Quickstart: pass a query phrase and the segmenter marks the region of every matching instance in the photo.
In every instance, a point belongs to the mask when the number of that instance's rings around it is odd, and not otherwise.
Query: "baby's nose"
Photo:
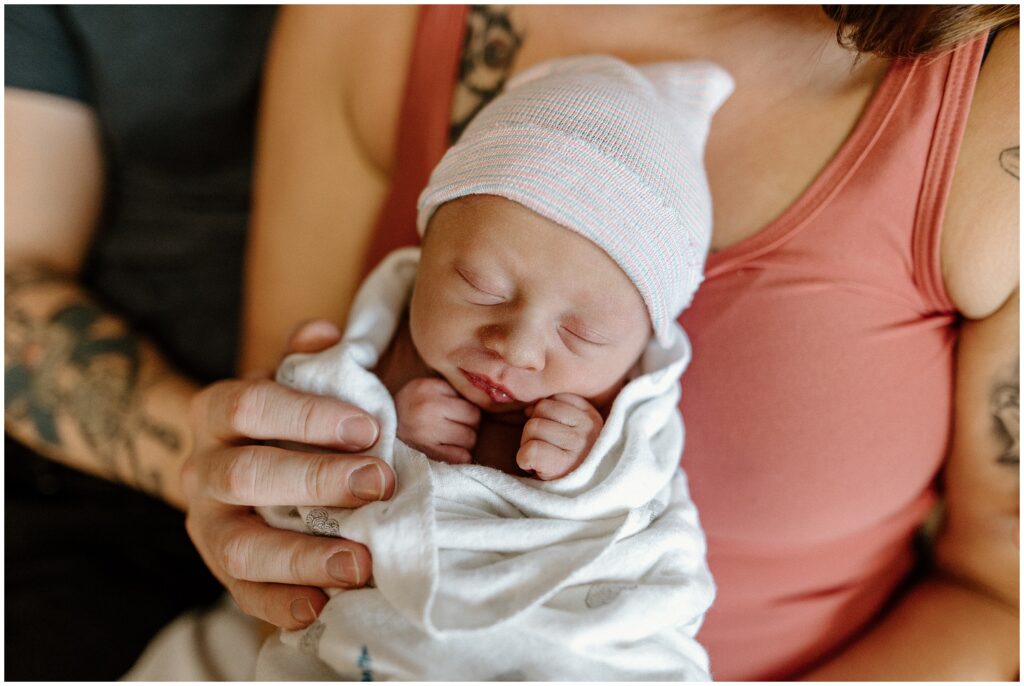
[[[484,332],[483,341],[486,348],[500,356],[509,366],[530,371],[538,371],[544,368],[546,357],[546,347],[543,332],[526,322],[519,321],[500,326],[490,327]]]

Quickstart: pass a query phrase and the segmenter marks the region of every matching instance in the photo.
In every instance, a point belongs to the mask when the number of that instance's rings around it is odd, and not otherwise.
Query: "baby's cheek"
[[[570,393],[585,398],[593,404],[599,406],[615,395],[621,387],[626,372],[619,373],[617,369],[611,369],[600,364],[579,364],[577,365],[567,365],[557,371],[556,378],[552,378],[551,385],[553,391],[548,395],[553,395],[557,393]]]
[[[437,357],[437,342],[444,339],[443,325],[443,318],[429,311],[429,308],[421,307],[415,307],[415,300],[410,310],[409,329],[414,348],[423,360],[429,365],[435,362],[433,358]]]
[[[472,331],[473,325],[467,308],[464,304],[452,301],[448,294],[427,292],[420,298],[414,298],[410,305],[410,329],[415,347],[425,359],[428,352],[438,354],[446,347],[451,347],[458,343],[463,342]]]

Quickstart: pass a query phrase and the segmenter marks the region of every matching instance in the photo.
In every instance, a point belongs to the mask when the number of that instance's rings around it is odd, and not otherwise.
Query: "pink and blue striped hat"
[[[689,304],[703,277],[703,268],[711,237],[712,205],[703,163],[704,147],[712,116],[733,90],[732,78],[719,66],[703,61],[670,62],[633,66],[607,55],[558,59],[535,66],[510,81],[505,92],[485,107],[436,167],[418,201],[418,228],[422,236],[433,213],[444,203],[467,195],[486,194],[508,198],[583,236],[602,248],[632,280],[647,306],[656,337],[664,345],[671,345],[671,324]]]

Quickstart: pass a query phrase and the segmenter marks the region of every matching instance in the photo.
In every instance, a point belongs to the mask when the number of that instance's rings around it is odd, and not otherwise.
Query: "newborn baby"
[[[651,337],[651,323],[639,291],[616,263],[596,244],[517,203],[494,195],[473,195],[447,202],[430,221],[409,309],[409,326],[400,333],[377,373],[390,391],[402,385],[395,395],[399,439],[432,458],[456,464],[475,462],[516,474],[552,479],[564,476],[582,461],[596,440],[614,398]],[[405,383],[409,371],[424,374]]]
[[[702,533],[678,462],[683,440],[678,381],[690,357],[689,343],[676,320],[699,284],[710,237],[710,200],[701,160],[711,116],[732,89],[723,70],[707,63],[667,63],[634,67],[608,56],[551,61],[525,72],[479,114],[439,164],[420,198],[418,224],[424,244],[391,253],[369,277],[356,297],[343,340],[326,352],[290,356],[277,373],[282,383],[355,402],[379,419],[382,434],[373,452],[394,466],[399,484],[392,500],[349,511],[320,508],[261,508],[261,514],[273,525],[365,542],[373,557],[374,586],[335,594],[311,628],[271,636],[260,654],[258,679],[469,680],[708,680],[707,654],[693,638],[713,597]]]

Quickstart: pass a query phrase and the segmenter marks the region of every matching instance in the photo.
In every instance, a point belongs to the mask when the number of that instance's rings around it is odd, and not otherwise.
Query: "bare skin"
[[[980,77],[942,233],[942,262],[947,291],[966,319],[958,354],[958,380],[955,433],[945,475],[949,523],[938,536],[938,572],[911,590],[844,652],[806,677],[828,679],[1005,679],[1017,673],[1017,468],[998,461],[1005,452],[1005,436],[994,431],[990,405],[997,372],[1016,360],[1018,208],[1018,191],[1008,150],[1017,146],[1017,37],[1017,30],[1006,30],[995,43]],[[296,318],[342,319],[354,292],[373,217],[383,199],[395,157],[395,129],[416,11],[408,7],[289,9],[284,13],[271,58],[257,187],[263,189],[250,249],[247,366],[268,367]],[[584,52],[606,52],[633,62],[706,57],[724,66],[736,78],[736,91],[712,123],[706,159],[716,211],[712,249],[721,250],[754,234],[801,195],[847,137],[888,67],[886,60],[856,56],[835,44],[834,27],[814,6],[729,6],[593,7],[514,6],[505,12],[515,56],[510,75],[548,58]],[[310,275],[313,253],[339,256],[319,274]],[[278,259],[298,243],[312,251],[286,263]],[[308,241],[295,238],[296,226],[313,235]],[[337,230],[338,217],[346,217],[346,231]],[[953,628],[947,620],[953,615],[964,618]]]

